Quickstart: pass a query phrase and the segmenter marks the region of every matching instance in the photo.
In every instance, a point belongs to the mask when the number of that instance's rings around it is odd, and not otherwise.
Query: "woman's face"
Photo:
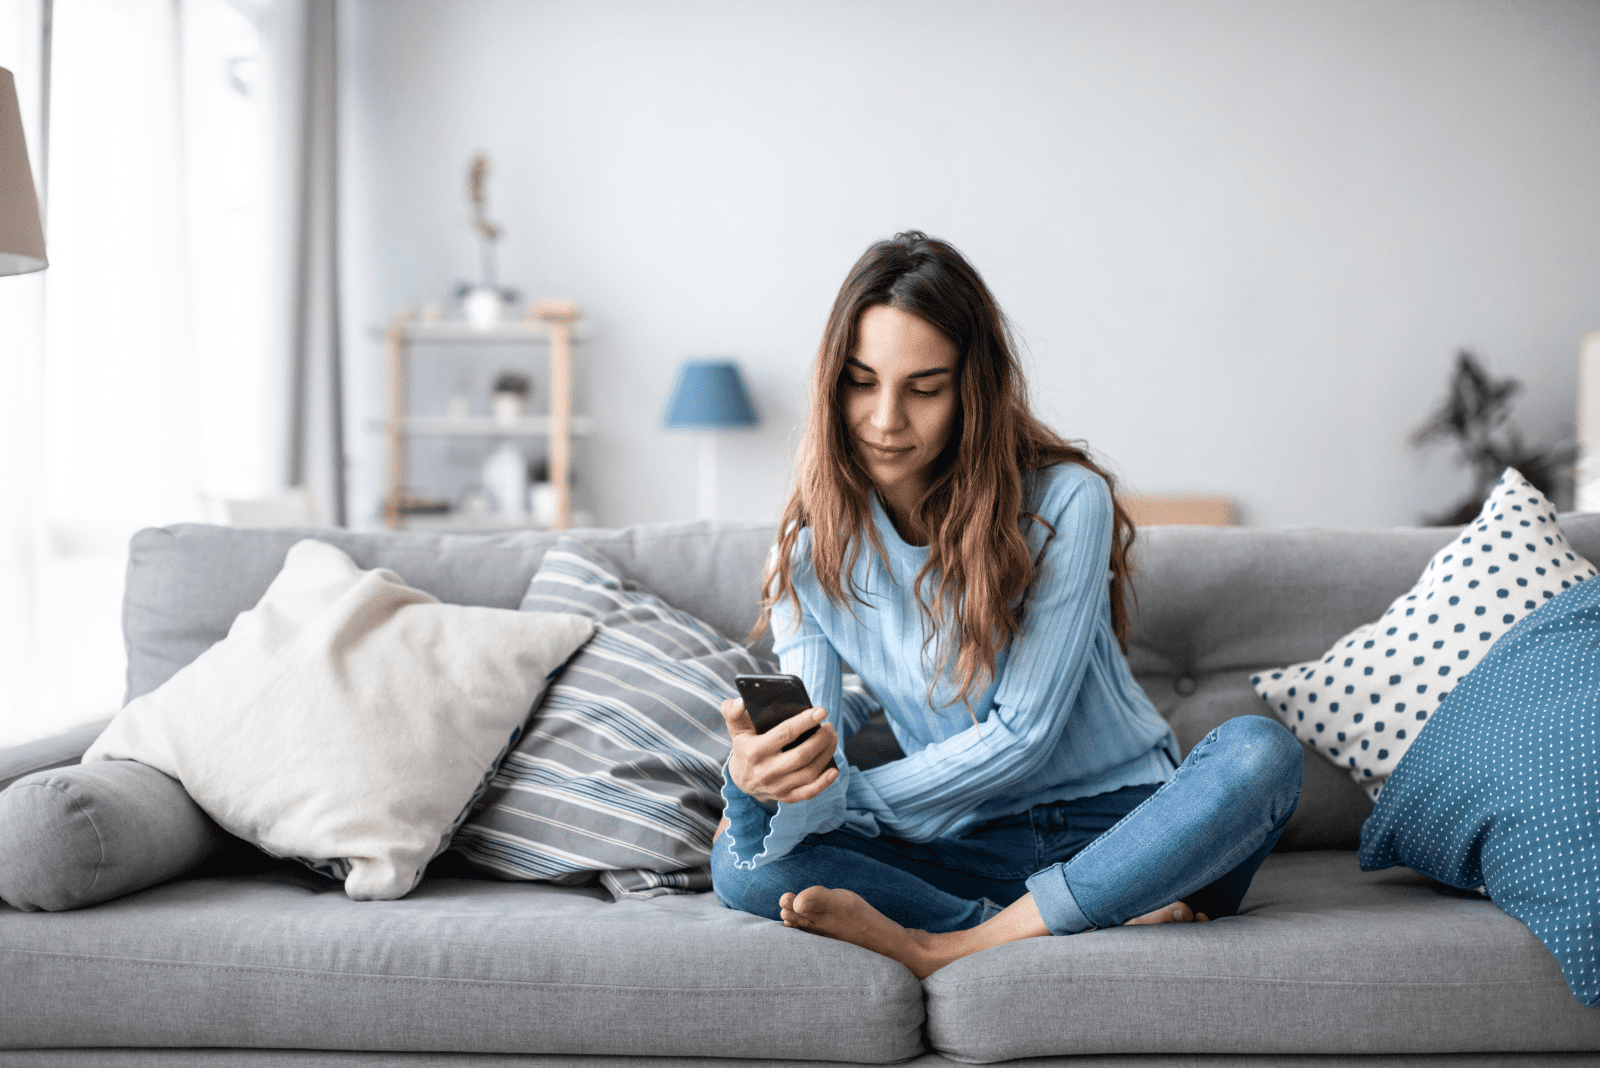
[[[857,328],[857,343],[841,377],[842,405],[855,453],[881,496],[902,516],[919,500],[930,482],[929,467],[947,445],[956,419],[959,352],[953,342],[925,320],[896,308],[877,304],[861,314]]]

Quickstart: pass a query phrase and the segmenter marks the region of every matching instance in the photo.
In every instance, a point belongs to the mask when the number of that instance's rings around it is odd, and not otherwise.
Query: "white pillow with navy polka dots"
[[[1488,497],[1477,519],[1433,557],[1412,589],[1394,601],[1381,618],[1342,637],[1324,657],[1252,676],[1255,690],[1299,739],[1350,774],[1376,800],[1386,779],[1452,687],[1478,663],[1502,634],[1547,600],[1596,573],[1595,567],[1571,549],[1559,528],[1555,508],[1514,469],[1508,468]]]

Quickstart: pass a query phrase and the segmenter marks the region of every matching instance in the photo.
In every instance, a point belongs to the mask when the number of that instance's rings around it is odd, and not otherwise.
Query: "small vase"
[[[503,308],[503,299],[498,289],[487,286],[477,286],[470,290],[464,298],[464,313],[469,327],[475,330],[484,331],[493,330],[500,320]]]
[[[512,442],[504,441],[484,461],[482,474],[483,482],[496,503],[498,515],[506,519],[525,519],[527,515],[527,466],[525,458]]]
[[[531,516],[536,525],[549,528],[556,520],[558,511],[558,498],[554,484],[548,481],[536,481],[529,486],[529,501]]]

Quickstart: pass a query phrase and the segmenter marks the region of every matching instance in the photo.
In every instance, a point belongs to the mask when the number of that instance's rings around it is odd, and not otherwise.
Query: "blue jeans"
[[[963,836],[915,843],[884,835],[869,839],[842,829],[809,836],[786,855],[750,872],[736,868],[726,834],[712,848],[713,889],[724,906],[779,920],[779,896],[815,885],[853,890],[896,923],[934,933],[974,927],[1030,891],[1050,932],[1059,935],[1116,925],[1181,899],[1212,918],[1233,915],[1256,873],[1295,809],[1301,786],[1303,749],[1284,727],[1266,717],[1242,716],[1225,722],[1195,746],[1167,784],[1130,787],[1097,796],[1047,804],[976,827]]]

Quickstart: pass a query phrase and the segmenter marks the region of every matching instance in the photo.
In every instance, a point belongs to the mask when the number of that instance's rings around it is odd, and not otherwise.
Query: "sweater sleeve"
[[[803,608],[797,611],[793,600],[784,597],[773,606],[770,619],[781,671],[800,677],[815,707],[825,708],[839,739],[834,759],[841,776],[820,795],[806,802],[766,804],[753,799],[735,784],[725,766],[723,791],[736,865],[751,870],[784,855],[808,835],[833,830],[845,823],[846,780],[851,772],[845,759],[844,744],[860,725],[855,708],[843,701],[841,658],[819,626]]]
[[[1088,666],[1096,634],[1109,605],[1109,561],[1113,516],[1110,492],[1102,479],[1088,475],[1053,479],[1035,512],[1054,528],[1028,593],[1021,628],[1012,640],[1010,655],[998,681],[992,711],[985,721],[904,758],[852,776],[847,784],[849,810],[870,814],[885,831],[912,841],[928,841],[946,832],[973,809],[974,800],[1024,783],[1046,763],[1059,743]]]

